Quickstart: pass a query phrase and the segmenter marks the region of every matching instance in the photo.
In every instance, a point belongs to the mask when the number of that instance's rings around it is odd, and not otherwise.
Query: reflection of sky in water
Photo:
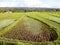
[[[7,19],[5,20],[0,21],[0,30],[5,27],[9,25],[15,21],[11,19]]]
[[[60,23],[60,18],[54,17],[55,16],[50,16],[49,19],[56,21]]]

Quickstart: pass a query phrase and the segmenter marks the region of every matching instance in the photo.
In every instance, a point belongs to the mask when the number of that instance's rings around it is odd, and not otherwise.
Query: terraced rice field
[[[5,14],[1,13],[0,16],[0,45],[60,45],[60,12],[30,12],[24,13],[20,12],[22,13],[17,13]]]

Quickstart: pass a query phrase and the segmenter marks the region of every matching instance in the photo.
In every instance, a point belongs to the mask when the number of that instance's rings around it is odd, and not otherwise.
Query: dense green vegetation
[[[14,22],[11,23],[11,24],[10,23],[9,24],[7,23],[7,26],[3,28],[0,30],[0,36],[2,37],[0,38],[0,45],[59,45],[60,44],[60,12],[26,12],[26,13],[22,12],[21,13],[0,13],[0,22],[3,22],[3,21],[8,19],[8,20],[11,19],[11,21],[10,22],[13,20]],[[40,21],[40,23],[44,23],[44,25],[45,27],[43,27],[44,29],[47,28],[45,25],[47,25],[49,29],[51,31],[51,37],[50,38],[51,38],[51,41],[46,41],[46,42],[39,42],[39,41],[35,42],[33,41],[22,40],[21,39],[20,40],[16,38],[6,38],[6,37],[9,37],[10,35],[9,35],[11,33],[11,36],[15,35],[17,37],[20,35],[20,32],[19,31],[20,29],[23,29],[19,27],[20,24],[22,24],[23,19],[27,19],[25,17],[31,18],[38,21]],[[35,30],[37,30],[38,27],[38,30],[39,30],[39,26],[37,26],[39,24],[38,22],[35,22],[32,20],[32,22],[34,22],[34,23],[30,24],[31,26],[30,28],[32,28],[34,31],[33,31],[35,35],[36,31]],[[27,25],[29,23],[29,19],[28,22],[25,23]],[[32,26],[33,24],[36,25],[36,27]],[[37,28],[34,30],[33,28]],[[46,33],[47,36],[48,32]],[[40,24],[42,26],[43,24]],[[23,32],[26,32],[23,30]],[[8,35],[8,36],[5,36],[5,35]],[[34,23],[36,23],[36,24],[34,24]],[[19,29],[18,31],[17,29]],[[19,34],[18,36],[17,34]],[[26,37],[28,37],[27,35]],[[27,28],[28,29],[29,27]],[[31,29],[30,30],[32,31]],[[25,33],[24,33],[25,36]],[[3,38],[2,35],[3,35]],[[16,35],[15,34],[16,33]],[[26,20],[25,20],[26,21]],[[31,22],[31,21],[30,21]],[[1,24],[1,23],[0,23]],[[3,23],[2,24],[3,24]],[[2,26],[2,25],[1,25]],[[33,27],[33,28],[32,28]],[[15,30],[15,31],[14,31]],[[35,32],[34,32],[35,31]],[[39,32],[39,31],[38,31]],[[15,32],[15,33],[14,33]],[[19,33],[18,32],[19,32]],[[21,32],[22,33],[22,32]],[[8,33],[9,33],[9,34]],[[13,33],[14,33],[14,34]],[[5,36],[5,37],[4,36]],[[49,39],[49,38],[48,39]]]

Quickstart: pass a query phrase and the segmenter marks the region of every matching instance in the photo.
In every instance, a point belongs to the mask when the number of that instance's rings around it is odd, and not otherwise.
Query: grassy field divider
[[[22,16],[18,19],[16,20],[18,21],[16,21],[12,24],[1,31],[0,30],[0,35],[5,33],[11,29],[13,27],[24,17],[26,16]]]
[[[29,16],[29,17],[32,17],[40,20],[48,25],[49,25],[50,28],[54,29],[57,33],[60,38],[59,33],[60,33],[59,29],[60,30],[60,28],[58,29],[58,27],[55,26],[54,25],[50,24],[51,22],[49,23],[49,21],[47,23],[46,20],[43,20],[42,18],[39,17],[37,17],[37,15],[34,15],[34,16]],[[34,16],[36,16],[34,17]]]

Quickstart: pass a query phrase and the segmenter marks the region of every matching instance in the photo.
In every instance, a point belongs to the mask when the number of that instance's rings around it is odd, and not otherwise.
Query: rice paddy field
[[[25,12],[27,13],[23,12],[19,12],[21,13],[0,13],[0,45],[60,45],[60,12]]]

